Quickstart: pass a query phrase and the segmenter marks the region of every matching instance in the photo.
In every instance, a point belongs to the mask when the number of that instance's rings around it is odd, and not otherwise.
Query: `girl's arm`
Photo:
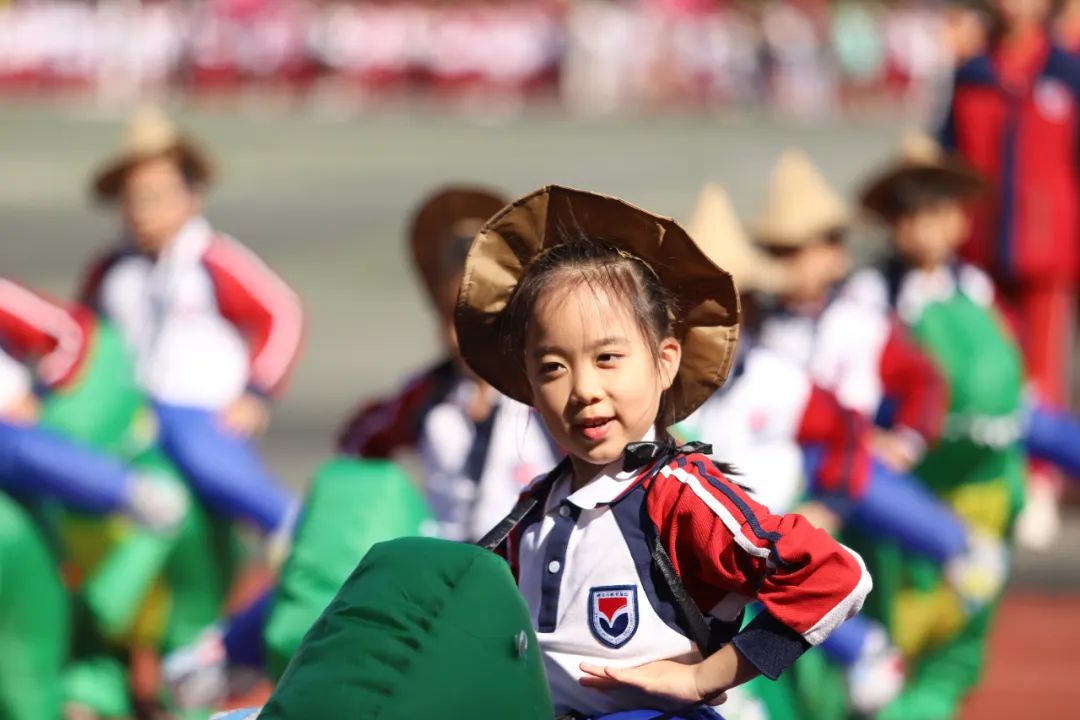
[[[723,701],[726,690],[749,681],[760,674],[757,668],[736,650],[734,645],[729,644],[699,663],[691,665],[665,660],[658,661],[631,668],[621,668],[594,666],[586,663],[579,666],[586,674],[582,681],[583,686],[604,689],[627,685],[635,687],[653,696],[684,704],[702,702],[718,703]]]
[[[202,259],[209,275],[222,316],[241,331],[249,347],[249,392],[264,398],[280,396],[292,372],[301,349],[304,333],[304,317],[299,297],[280,277],[250,251],[238,244],[216,238]]]
[[[894,428],[887,434],[892,444],[901,446],[909,467],[918,461],[927,448],[936,441],[942,429],[948,408],[948,389],[945,381],[931,359],[917,346],[898,322],[893,321],[888,338],[879,358],[879,372],[885,396],[895,399],[897,406]]]
[[[645,690],[681,700],[695,701],[707,699],[706,693],[721,692],[760,673],[774,679],[810,647],[823,641],[838,625],[858,612],[873,583],[860,557],[798,515],[773,515],[718,472],[710,459],[702,455],[683,456],[661,471],[649,493],[648,511],[684,585],[699,607],[710,608],[731,593],[760,601],[764,610],[735,637],[728,649],[697,664],[678,667],[669,662],[650,663],[629,676],[632,684]],[[619,682],[620,670],[583,666],[587,683]]]
[[[38,374],[43,382],[51,387],[62,386],[75,375],[88,349],[89,338],[94,320],[89,312],[81,309],[72,310],[19,284],[0,277],[0,339],[8,351],[18,360],[25,363],[36,361]]]
[[[796,441],[805,446],[821,448],[820,459],[814,473],[814,489],[817,494],[856,499],[864,494],[872,472],[872,461],[869,442],[870,431],[869,422],[858,413],[843,407],[832,393],[814,384],[811,389],[796,431]]]

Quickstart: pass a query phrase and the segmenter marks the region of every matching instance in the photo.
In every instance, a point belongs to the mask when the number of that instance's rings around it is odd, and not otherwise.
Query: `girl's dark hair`
[[[978,9],[982,9],[986,15],[988,45],[992,48],[997,46],[1007,33],[1007,27],[1004,19],[996,10],[992,3],[985,0],[974,2],[970,0],[962,4]],[[1064,8],[1065,0],[1049,0],[1047,14],[1043,24],[1049,28]]]
[[[643,260],[601,239],[590,238],[578,233],[566,233],[561,243],[546,250],[527,266],[508,304],[504,317],[503,336],[508,359],[517,364],[524,375],[525,369],[524,346],[534,308],[544,294],[553,289],[585,285],[598,294],[602,291],[623,299],[638,329],[646,340],[655,360],[659,360],[659,344],[665,338],[675,336],[678,307],[674,295],[664,287],[655,271]],[[663,420],[665,403],[662,398],[659,417]],[[657,431],[666,437],[666,421]]]
[[[976,195],[973,189],[950,177],[943,174],[919,173],[899,177],[894,183],[886,203],[881,209],[887,220],[894,222],[904,218],[949,202],[966,203]]]

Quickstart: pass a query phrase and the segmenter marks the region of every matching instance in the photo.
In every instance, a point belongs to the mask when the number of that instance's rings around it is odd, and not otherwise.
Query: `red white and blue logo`
[[[638,610],[637,587],[633,585],[592,587],[588,595],[589,626],[594,637],[605,646],[615,649],[622,647],[632,638],[638,627]]]

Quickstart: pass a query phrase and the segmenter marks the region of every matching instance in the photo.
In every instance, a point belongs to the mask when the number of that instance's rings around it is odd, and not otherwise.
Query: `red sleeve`
[[[22,362],[37,362],[37,372],[41,380],[51,387],[61,386],[75,376],[88,350],[93,321],[92,315],[88,311],[70,309],[19,284],[5,279],[0,279],[0,339],[8,353]]]
[[[418,417],[423,407],[427,405],[435,384],[434,376],[429,372],[409,382],[396,397],[370,402],[364,405],[345,423],[338,436],[338,451],[344,454],[368,458],[389,458],[398,451],[415,446],[419,426]]]
[[[869,442],[869,422],[860,414],[843,407],[831,392],[814,385],[802,416],[796,438],[799,443],[816,445],[822,448],[823,456],[817,472],[817,480],[820,488],[826,492],[839,492],[851,498],[859,498],[865,492],[871,471],[871,452]]]
[[[216,237],[203,259],[213,283],[216,297],[222,315],[242,331],[248,341],[250,360],[250,389],[261,394],[276,395],[282,391],[300,350],[303,334],[303,317],[299,298],[286,284],[252,253],[237,244],[221,238]]]
[[[100,299],[101,288],[110,269],[126,254],[127,250],[114,248],[96,257],[88,266],[84,274],[76,295],[77,302],[86,307],[101,310]]]
[[[774,677],[808,646],[820,644],[840,623],[858,612],[873,583],[860,557],[798,514],[774,515],[725,478],[706,455],[682,456],[661,471],[649,492],[648,511],[678,573],[699,608],[712,608],[730,592],[758,600],[764,607],[763,617],[737,646],[764,674]]]
[[[948,407],[947,385],[932,361],[907,335],[897,322],[893,322],[880,358],[879,369],[885,395],[897,402],[895,421],[896,426],[914,431],[926,445],[932,444],[940,435]]]

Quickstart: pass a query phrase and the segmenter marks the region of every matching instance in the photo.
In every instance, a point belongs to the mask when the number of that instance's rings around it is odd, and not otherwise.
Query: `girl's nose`
[[[602,399],[603,393],[597,373],[590,368],[575,371],[571,397],[572,401],[579,405],[585,406],[593,404]]]

